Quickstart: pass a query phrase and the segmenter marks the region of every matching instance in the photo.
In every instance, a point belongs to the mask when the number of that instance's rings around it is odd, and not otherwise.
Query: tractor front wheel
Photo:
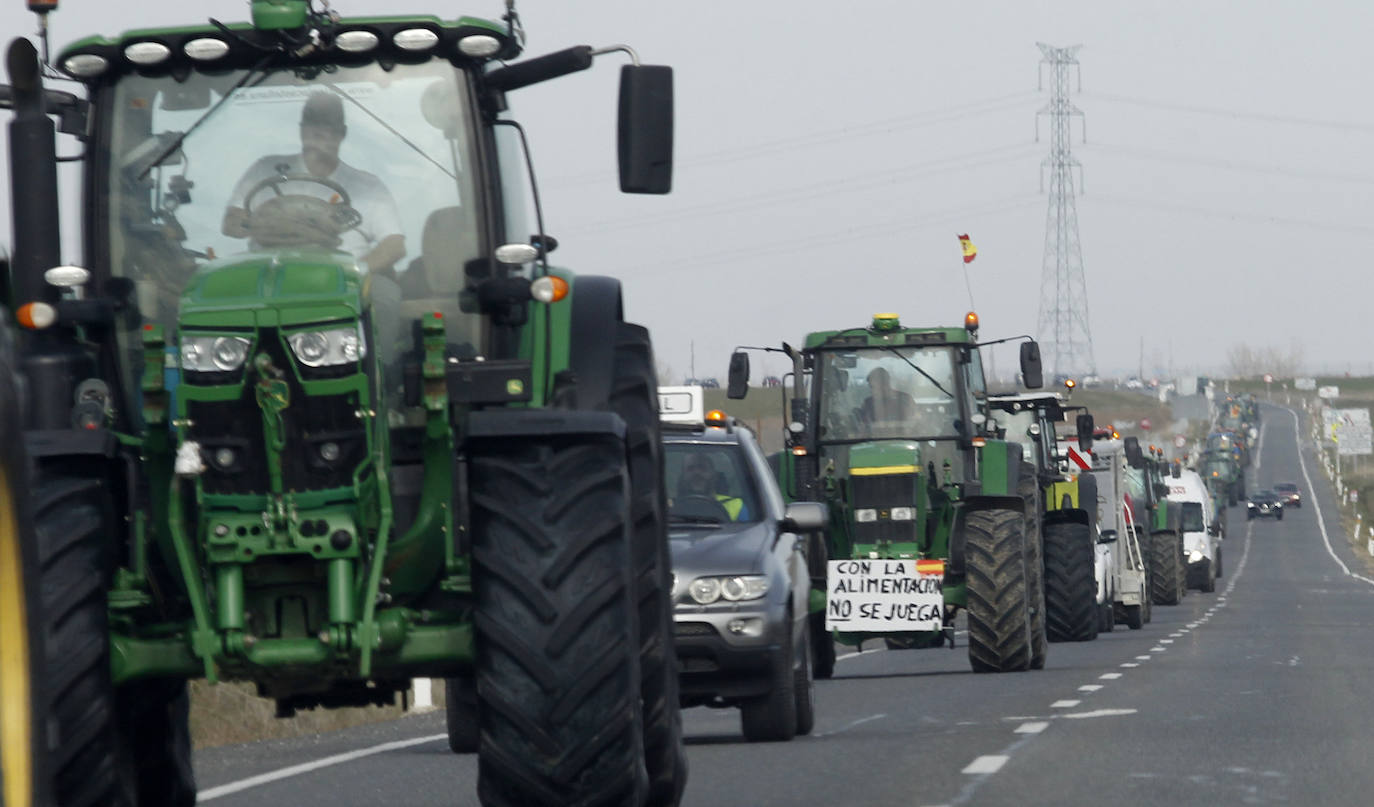
[[[445,679],[445,693],[446,697],[445,712],[449,749],[456,754],[466,754],[478,751],[480,732],[477,707],[478,702],[475,684],[469,676]]]
[[[1160,531],[1151,534],[1149,560],[1151,567],[1150,573],[1151,583],[1151,599],[1154,604],[1167,605],[1177,605],[1182,598],[1180,581],[1186,583],[1186,569],[1183,565],[1178,535],[1171,531]]]
[[[1026,545],[1024,514],[1015,510],[992,509],[970,512],[965,520],[966,539],[967,603],[969,659],[974,672],[1026,671],[1031,666],[1032,648],[1032,598],[1029,590],[1033,580],[1030,568],[1033,558]]]
[[[504,441],[473,454],[473,580],[475,600],[476,684],[480,704],[479,797],[484,805],[641,804],[647,795],[640,689],[640,646],[631,558],[629,483],[623,441],[608,435],[555,435]]]
[[[1100,627],[1098,609],[1094,549],[1087,525],[1074,523],[1055,523],[1046,525],[1044,533],[1045,567],[1045,594],[1049,640],[1054,642],[1087,641],[1096,638]]]

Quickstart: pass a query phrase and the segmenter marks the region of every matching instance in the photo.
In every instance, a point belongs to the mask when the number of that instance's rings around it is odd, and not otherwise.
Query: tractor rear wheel
[[[456,754],[465,754],[478,752],[480,733],[478,714],[478,701],[475,683],[469,676],[445,679],[445,693],[446,697],[445,712],[449,749]]]
[[[1186,572],[1181,562],[1178,534],[1171,531],[1160,531],[1150,534],[1150,551],[1149,555],[1151,586],[1151,599],[1154,604],[1167,605],[1176,605],[1181,601],[1180,578],[1186,578]]]
[[[1055,642],[1092,640],[1096,638],[1099,628],[1094,549],[1086,525],[1074,523],[1056,523],[1046,525],[1044,536],[1045,558],[1045,593],[1049,641]]]
[[[504,440],[486,453],[475,451],[472,460],[473,583],[475,599],[476,686],[480,703],[479,796],[484,805],[641,804],[647,792],[640,691],[640,647],[630,543],[629,484],[623,441],[602,435],[555,435],[526,440]]]
[[[967,602],[969,659],[974,672],[1024,671],[1030,667],[1032,654],[1031,615],[1032,600],[1029,589],[1033,579],[1030,569],[1032,557],[1026,544],[1024,515],[1015,509],[976,510],[965,517],[966,538]]]
[[[657,404],[657,383],[649,331],[638,324],[618,324],[610,407],[625,421],[631,493],[631,538],[640,638],[640,680],[645,759],[650,784],[646,807],[674,807],[680,802],[687,778],[687,763],[682,734],[677,663],[673,647],[674,623],[671,598],[671,567],[666,530],[666,504],[663,477],[662,445]]]

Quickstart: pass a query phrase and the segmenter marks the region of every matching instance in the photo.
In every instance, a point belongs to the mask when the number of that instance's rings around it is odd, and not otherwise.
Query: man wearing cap
[[[338,151],[347,131],[342,100],[337,93],[318,90],[309,96],[303,106],[299,129],[302,147],[299,154],[266,156],[255,162],[237,183],[230,198],[222,226],[225,235],[236,238],[249,238],[251,248],[283,243],[280,238],[272,239],[264,235],[266,226],[280,232],[283,225],[280,216],[262,216],[256,234],[254,218],[245,210],[246,196],[264,180],[281,176],[306,176],[335,183],[346,191],[351,205],[362,218],[358,225],[338,233],[336,247],[353,254],[363,271],[393,277],[393,267],[406,253],[399,214],[393,196],[377,176],[351,167],[341,161]],[[278,196],[309,196],[335,204],[343,200],[325,184],[303,180],[290,180],[277,185],[276,190],[264,189],[256,193],[252,203],[256,209]],[[322,242],[336,240],[326,231]]]

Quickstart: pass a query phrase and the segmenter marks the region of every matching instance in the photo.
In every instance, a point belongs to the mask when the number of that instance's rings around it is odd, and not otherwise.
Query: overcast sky
[[[1366,2],[935,2],[911,0],[519,0],[531,56],[575,44],[631,43],[646,61],[675,67],[677,114],[675,191],[667,197],[622,196],[614,179],[615,63],[512,94],[512,107],[529,129],[550,232],[561,241],[556,261],[581,273],[618,275],[625,284],[628,316],[652,329],[660,361],[681,378],[694,360],[698,376],[722,376],[732,346],[799,341],[806,331],[860,326],[876,311],[895,311],[911,324],[958,324],[969,307],[956,233],[968,232],[980,253],[968,271],[985,338],[1035,331],[1039,306],[1047,201],[1040,189],[1040,164],[1048,148],[1046,120],[1035,142],[1036,116],[1049,94],[1037,91],[1038,42],[1081,46],[1083,92],[1073,99],[1086,115],[1088,143],[1075,126],[1074,152],[1084,165],[1085,192],[1076,200],[1096,362],[1103,373],[1134,373],[1143,348],[1146,372],[1221,369],[1232,345],[1301,347],[1310,368],[1371,373],[1369,249],[1374,248],[1374,112],[1368,105],[1374,6]],[[247,2],[65,0],[51,21],[54,47],[85,34],[247,16]],[[428,1],[410,6],[426,14],[500,16],[502,0]],[[0,30],[10,36],[33,32],[33,19],[16,0],[0,5]],[[337,0],[345,16],[406,11],[405,0]],[[1015,353],[998,352],[998,371],[1010,370]]]

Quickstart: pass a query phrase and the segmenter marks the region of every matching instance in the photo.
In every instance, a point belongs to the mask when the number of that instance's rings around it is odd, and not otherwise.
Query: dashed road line
[[[1096,684],[1089,684],[1087,685],[1082,685],[1078,687],[1078,691],[1083,692],[1095,692],[1102,689],[1104,685]]]
[[[1046,721],[1030,721],[1022,724],[1015,729],[1013,733],[1020,734],[1037,734],[1044,731],[1050,724]]]
[[[1121,678],[1123,674],[1119,673],[1111,672],[1113,673],[1105,673],[1098,677],[1103,680],[1113,680]]]
[[[1072,708],[1078,706],[1081,702],[1080,700],[1072,699],[1063,699],[1052,703],[1050,708]]]
[[[984,755],[976,758],[960,771],[964,774],[977,775],[987,775],[995,773],[1001,769],[1009,759],[1009,755]]]

